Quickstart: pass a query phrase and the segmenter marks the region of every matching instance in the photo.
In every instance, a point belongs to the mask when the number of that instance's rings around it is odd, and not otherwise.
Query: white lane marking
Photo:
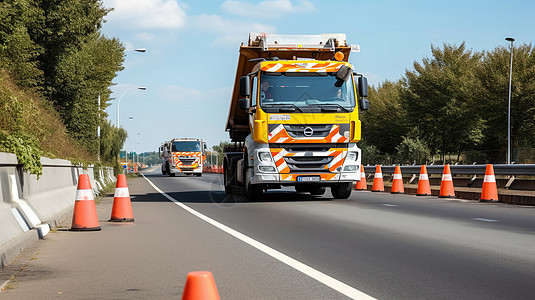
[[[244,242],[282,262],[308,276],[341,293],[353,299],[376,299],[350,286],[323,273],[296,260],[245,235],[204,215],[173,198],[161,190],[142,174],[143,177],[151,184],[153,188],[169,200],[195,216],[218,228]]]
[[[487,222],[499,222],[499,220],[490,219],[484,218],[472,218],[472,220]]]
[[[383,206],[390,207],[396,207],[399,205],[389,204],[382,204]]]

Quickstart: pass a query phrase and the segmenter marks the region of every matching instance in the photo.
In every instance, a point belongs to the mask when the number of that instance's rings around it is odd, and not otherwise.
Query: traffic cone
[[[363,167],[362,165],[360,166],[361,170],[361,180],[359,181],[357,181],[355,188],[357,190],[367,190],[367,185],[365,172]]]
[[[77,189],[75,201],[71,231],[97,231],[101,230],[98,219],[94,196],[88,174],[80,174]]]
[[[393,176],[393,182],[391,190],[392,195],[393,194],[403,194],[405,193],[403,183],[403,182],[400,165],[399,167],[399,165],[395,167],[395,172]]]
[[[130,196],[127,184],[126,177],[124,174],[119,174],[117,180],[112,209],[110,221],[119,222],[133,222],[134,220]]]
[[[452,176],[449,165],[445,165],[442,177],[439,195],[439,198],[448,198],[455,197],[454,184],[453,186]]]
[[[417,196],[422,196],[431,195],[431,192],[429,180],[425,164],[421,166],[421,171],[419,177],[418,185],[417,190]]]
[[[487,164],[483,183],[481,195],[480,202],[484,202],[498,200],[498,197],[496,181],[493,166],[492,164]]]
[[[372,187],[372,192],[383,192],[384,190],[383,176],[382,175],[381,167],[380,165],[376,165],[376,169],[374,177],[374,179]]]
[[[181,300],[196,300],[200,299],[205,300],[219,300],[221,296],[219,296],[214,278],[211,272],[207,271],[197,271],[188,273],[186,282],[182,296]]]

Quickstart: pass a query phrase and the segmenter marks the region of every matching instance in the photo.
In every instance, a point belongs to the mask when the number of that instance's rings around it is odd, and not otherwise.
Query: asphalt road
[[[111,199],[104,199],[98,208],[102,232],[70,232],[62,230],[49,234],[21,264],[26,265],[0,295],[1,299],[180,299],[187,272],[205,270],[212,271],[222,299],[344,299],[370,296],[379,299],[532,299],[535,292],[535,208],[501,204],[355,191],[348,200],[333,200],[328,191],[322,198],[293,193],[290,189],[271,191],[262,200],[244,203],[223,193],[220,175],[206,174],[201,177],[170,177],[151,172],[145,174],[146,178],[137,178],[129,181],[135,220],[133,224],[108,223],[111,209]]]

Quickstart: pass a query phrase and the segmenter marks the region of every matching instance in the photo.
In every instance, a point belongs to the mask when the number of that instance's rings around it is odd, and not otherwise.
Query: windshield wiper
[[[301,112],[303,112],[301,108],[300,108],[294,104],[288,103],[284,103],[286,104],[263,104],[262,107],[268,107],[279,108],[279,110],[289,110],[293,111],[297,110]]]
[[[317,103],[315,104],[310,104],[307,106],[316,106],[326,110],[329,106],[333,106],[336,107],[336,111],[338,111],[338,109],[340,109],[346,112],[350,112],[349,111],[348,109],[344,107],[339,104],[335,103]]]

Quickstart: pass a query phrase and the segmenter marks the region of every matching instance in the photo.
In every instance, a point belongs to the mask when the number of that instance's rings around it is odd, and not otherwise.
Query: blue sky
[[[105,36],[118,38],[127,47],[124,69],[115,77],[112,97],[118,98],[126,89],[138,86],[148,87],[145,91],[132,89],[123,94],[120,106],[120,125],[127,130],[129,136],[125,145],[125,150],[138,152],[157,151],[161,142],[176,137],[195,137],[204,139],[210,147],[228,139],[228,133],[224,131],[237,63],[239,45],[247,41],[249,32],[266,32],[286,34],[346,33],[348,43],[360,45],[361,52],[351,54],[350,61],[358,72],[366,75],[371,85],[377,85],[387,80],[394,81],[402,77],[406,69],[412,70],[413,63],[431,55],[431,45],[458,44],[466,42],[467,48],[480,51],[509,46],[504,37],[515,37],[515,44],[533,43],[535,39],[535,1],[528,0],[490,1],[445,1],[360,1],[280,0],[250,1],[103,0],[105,8],[115,8],[106,18],[102,31]],[[106,110],[112,123],[116,123],[117,99]],[[134,52],[135,48],[147,48],[145,53]]]

